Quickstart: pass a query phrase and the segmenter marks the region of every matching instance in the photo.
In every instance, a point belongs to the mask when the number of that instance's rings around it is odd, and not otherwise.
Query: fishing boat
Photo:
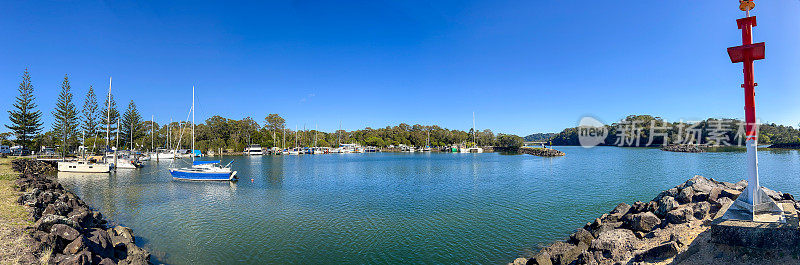
[[[225,166],[221,166],[219,161],[194,161],[195,156],[191,155],[192,159],[193,159],[191,167],[177,168],[170,168],[169,170],[174,180],[210,181],[235,181],[237,172],[232,170],[229,163]],[[192,91],[192,106],[191,110],[192,114],[192,150],[195,150],[195,130],[194,121],[195,111],[194,106],[194,85]]]

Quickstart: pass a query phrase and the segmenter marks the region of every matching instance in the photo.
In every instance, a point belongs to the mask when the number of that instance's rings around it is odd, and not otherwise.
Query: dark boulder
[[[578,242],[582,242],[587,245],[587,246],[592,244],[590,243],[594,240],[594,236],[588,231],[586,229],[580,228],[574,233],[570,236],[570,242],[574,244],[577,244]]]
[[[583,242],[579,242],[576,246],[568,243],[562,242],[557,242],[547,248],[547,252],[550,253],[552,263],[556,265],[567,265],[575,261],[582,252],[588,249],[588,245],[584,244]]]
[[[63,216],[55,215],[45,215],[35,222],[33,227],[37,230],[42,231],[50,231],[51,227],[56,224],[63,224],[75,228],[81,228],[76,223],[70,220]]]
[[[619,261],[624,259],[629,256],[634,247],[637,239],[631,230],[623,229],[616,229],[604,232],[592,242],[591,249],[595,250],[602,251],[604,257]]]
[[[703,220],[707,218],[711,209],[711,206],[709,202],[703,201],[693,205],[693,215],[696,219],[701,220]]]
[[[90,251],[103,257],[113,257],[113,249],[110,238],[106,231],[102,229],[97,228],[93,228],[88,231],[89,235],[87,245]]]
[[[535,256],[530,259],[529,259],[526,265],[552,265],[552,262],[551,257],[549,253],[545,251],[543,251],[538,254],[534,255]]]
[[[661,223],[661,221],[656,215],[651,212],[646,212],[642,213],[639,213],[632,216],[629,226],[635,231],[648,232],[652,231],[653,229]]]
[[[655,212],[656,215],[662,217],[666,216],[666,214],[679,206],[679,204],[674,198],[669,196],[664,196],[658,203],[658,207]]]
[[[70,243],[65,246],[63,253],[66,254],[75,254],[80,252],[84,250],[86,250],[86,238],[82,235],[80,235],[74,240]]]
[[[79,231],[75,229],[72,227],[62,224],[53,224],[50,229],[50,233],[60,237],[68,241],[70,241],[74,240],[80,235]]]
[[[684,188],[678,195],[675,199],[682,204],[684,204],[691,203],[694,196],[694,192],[693,188],[691,186]]]
[[[668,213],[666,217],[666,221],[673,224],[679,224],[688,222],[693,220],[694,212],[691,207],[685,206],[673,210]]]

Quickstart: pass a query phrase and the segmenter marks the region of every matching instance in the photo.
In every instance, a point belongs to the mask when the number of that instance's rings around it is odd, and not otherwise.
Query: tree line
[[[744,122],[737,119],[718,119],[710,118],[705,120],[693,122],[668,122],[659,117],[648,115],[630,115],[620,121],[604,127],[608,135],[600,145],[617,146],[621,145],[628,146],[660,146],[666,144],[688,143],[716,145],[744,145]],[[773,144],[793,144],[800,143],[800,129],[796,129],[791,126],[772,124],[758,124],[758,143],[766,145]],[[579,137],[580,127],[566,128],[549,139],[553,145],[580,145]]]
[[[63,154],[74,152],[82,145],[90,153],[101,153],[108,146],[117,146],[122,149],[149,151],[159,148],[178,149],[187,149],[191,147],[190,121],[178,121],[162,124],[143,119],[134,101],[130,100],[121,116],[112,93],[106,94],[102,105],[98,104],[98,98],[93,87],[89,86],[81,105],[77,105],[68,75],[64,75],[55,108],[51,112],[53,124],[47,131],[42,121],[42,112],[38,109],[29,70],[25,68],[18,89],[18,95],[9,113],[10,124],[5,126],[12,132],[0,134],[0,140],[4,145],[17,144],[37,152],[41,146],[58,147],[58,151]],[[448,146],[456,144],[489,146],[518,147],[524,143],[520,136],[505,134],[496,134],[490,130],[474,131],[451,130],[434,125],[402,124],[380,128],[366,128],[352,131],[340,130],[333,132],[324,132],[316,130],[287,128],[286,120],[278,114],[273,113],[266,116],[261,123],[250,117],[237,120],[214,115],[200,123],[195,124],[195,149],[203,151],[241,151],[249,144],[259,144],[264,147],[290,148],[295,147],[335,147],[340,144],[349,143],[380,147],[404,145],[415,146]]]

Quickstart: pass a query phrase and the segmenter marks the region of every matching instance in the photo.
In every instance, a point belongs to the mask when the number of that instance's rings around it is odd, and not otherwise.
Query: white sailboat
[[[76,161],[61,161],[57,162],[57,170],[60,172],[85,173],[110,173],[112,165],[108,163],[99,163],[91,161],[84,159]],[[109,109],[108,113],[109,117],[107,120],[107,138],[109,134],[109,130],[110,110],[111,76],[109,82],[109,90],[108,94],[109,98],[108,109]],[[67,140],[65,131],[65,144]],[[108,137],[106,140],[108,144]],[[63,146],[66,148],[66,145]]]
[[[466,145],[462,148],[460,149],[460,153],[483,153],[483,148],[479,147],[478,148],[478,144],[476,135],[475,122],[475,114],[473,111],[473,139],[475,146],[471,147],[467,147]]]

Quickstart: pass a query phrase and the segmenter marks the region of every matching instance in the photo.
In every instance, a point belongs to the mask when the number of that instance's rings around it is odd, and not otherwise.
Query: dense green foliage
[[[133,100],[131,100],[125,112],[122,117],[121,123],[120,138],[120,142],[122,147],[129,147],[133,150],[133,146],[136,141],[134,140],[141,140],[145,136],[142,119],[135,104]],[[137,146],[142,146],[140,142]]]
[[[664,144],[691,143],[715,145],[744,145],[744,122],[734,119],[708,119],[696,122],[667,122],[658,117],[647,115],[631,115],[616,123],[605,126],[608,132],[604,145],[643,146],[659,146]],[[773,124],[759,124],[759,144],[792,143],[800,143],[800,130],[787,126]],[[566,129],[551,138],[552,145],[580,145],[578,137],[579,129],[575,127]]]
[[[34,90],[27,67],[23,73],[22,81],[18,88],[19,95],[17,96],[13,105],[13,110],[8,111],[11,124],[5,126],[15,134],[19,144],[31,148],[31,139],[42,130],[41,111],[37,110],[37,106],[35,102]],[[5,135],[3,140],[7,140],[8,135]]]
[[[81,124],[81,128],[84,134],[84,138],[89,137],[96,137],[97,135],[99,123],[101,118],[99,117],[100,113],[98,112],[99,108],[98,106],[97,99],[92,86],[90,86],[88,91],[85,97],[84,102],[82,109]]]
[[[77,128],[79,124],[77,110],[73,100],[70,83],[67,75],[65,75],[63,82],[62,80],[61,90],[56,103],[56,107],[53,111],[54,121],[52,129],[57,138],[61,142],[60,151],[65,152],[77,143]]]
[[[546,141],[548,140],[557,134],[558,133],[536,133],[524,137],[524,140],[527,141]]]

